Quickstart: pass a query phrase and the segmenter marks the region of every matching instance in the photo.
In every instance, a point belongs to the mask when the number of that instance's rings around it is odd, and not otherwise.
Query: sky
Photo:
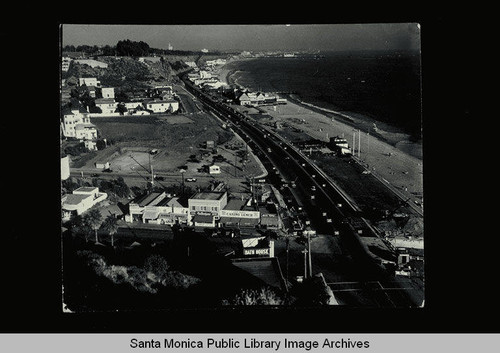
[[[170,43],[174,50],[198,50],[202,49],[227,51],[234,50],[262,51],[277,50],[297,51],[302,50],[376,50],[380,49],[391,50],[420,50],[420,26],[416,23],[381,23],[379,24],[295,24],[287,25],[283,24],[207,25],[143,25],[93,24],[62,24],[61,29],[61,35],[62,45],[109,45],[114,46],[120,40],[144,41],[152,48],[166,49]]]

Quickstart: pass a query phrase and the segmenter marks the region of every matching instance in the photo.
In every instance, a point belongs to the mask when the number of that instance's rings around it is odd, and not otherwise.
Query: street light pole
[[[308,251],[305,247],[304,250],[302,252],[304,255],[304,279],[307,279],[307,255]]]

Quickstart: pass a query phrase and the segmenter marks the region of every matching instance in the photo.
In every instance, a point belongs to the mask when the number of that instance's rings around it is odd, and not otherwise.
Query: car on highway
[[[186,178],[186,181],[189,182],[195,182],[198,180],[195,178]]]
[[[155,176],[154,179],[156,180],[163,181],[166,179],[162,176]]]
[[[91,176],[92,177],[97,177],[100,175],[96,173],[92,173]]]

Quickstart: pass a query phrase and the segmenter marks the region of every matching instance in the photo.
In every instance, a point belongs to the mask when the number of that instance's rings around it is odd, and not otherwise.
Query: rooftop
[[[82,192],[93,192],[96,188],[97,190],[97,187],[85,186],[81,187],[80,187],[74,190],[73,192],[77,191]]]
[[[63,207],[64,209],[64,205],[76,205],[80,204],[83,200],[89,197],[91,197],[91,195],[81,194],[68,194],[63,200]]]
[[[75,125],[75,130],[85,129],[89,129],[94,128],[95,130],[96,126],[94,124],[90,123],[80,123]]]
[[[210,192],[200,192],[192,196],[191,199],[204,200],[219,200],[227,193],[225,192],[218,192],[212,191]]]
[[[95,103],[98,104],[106,104],[115,103],[115,100],[112,98],[98,98],[100,99],[95,99]]]
[[[153,193],[146,195],[143,196],[134,201],[137,204],[142,207],[149,205],[151,203],[162,194],[157,192],[155,193]]]
[[[267,284],[273,287],[284,289],[286,288],[284,282],[280,268],[276,258],[253,258],[251,259],[234,259],[232,262],[233,265],[247,272],[260,279]]]

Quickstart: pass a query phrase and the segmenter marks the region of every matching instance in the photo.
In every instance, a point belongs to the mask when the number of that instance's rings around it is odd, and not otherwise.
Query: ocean
[[[277,92],[292,92],[299,96],[302,101],[321,107],[341,112],[345,114],[362,115],[398,128],[409,134],[412,140],[421,141],[421,65],[419,52],[400,52],[360,51],[358,52],[346,52],[324,53],[320,55],[302,55],[294,58],[272,57],[265,57],[229,63],[227,67],[230,71],[229,80],[248,88],[252,91]]]

